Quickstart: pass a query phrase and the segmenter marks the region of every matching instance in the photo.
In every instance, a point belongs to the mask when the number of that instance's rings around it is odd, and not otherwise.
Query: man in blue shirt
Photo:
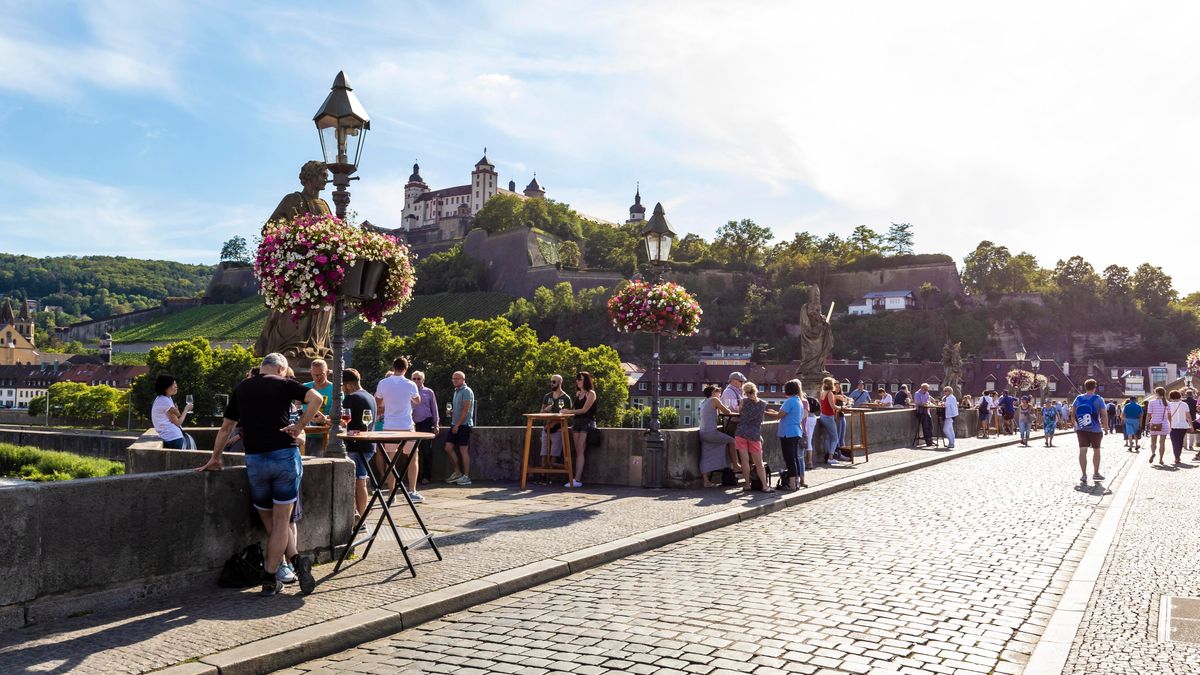
[[[450,421],[450,431],[446,438],[444,449],[452,464],[452,475],[447,479],[447,483],[466,486],[472,484],[469,476],[470,466],[469,447],[471,434],[475,421],[475,397],[470,387],[466,385],[465,374],[461,371],[455,371],[452,375],[452,382],[455,388],[452,397]]]
[[[998,402],[999,411],[1001,416],[1002,424],[1001,433],[1010,434],[1014,433],[1014,422],[1016,398],[1010,395],[1008,390],[1003,390]]]
[[[1123,408],[1123,413],[1125,421],[1125,429],[1124,433],[1125,443],[1125,447],[1136,452],[1140,450],[1140,446],[1141,426],[1143,409],[1134,397],[1130,397]]]
[[[1070,418],[1076,431],[1079,445],[1079,463],[1081,470],[1081,483],[1087,484],[1087,451],[1089,447],[1093,450],[1093,481],[1099,482],[1105,478],[1099,473],[1101,445],[1107,423],[1107,413],[1105,401],[1096,393],[1097,383],[1096,379],[1087,379],[1084,384],[1085,393],[1077,397],[1071,405]]]
[[[864,405],[871,401],[871,394],[865,388],[865,382],[859,381],[856,389],[852,391],[849,395],[854,406],[856,407]]]

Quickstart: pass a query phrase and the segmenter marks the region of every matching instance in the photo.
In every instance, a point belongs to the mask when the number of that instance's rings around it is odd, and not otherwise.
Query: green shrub
[[[87,457],[65,452],[41,450],[37,448],[0,443],[0,476],[20,478],[33,481],[53,481],[119,475],[124,474],[124,467],[122,463],[98,458]]]

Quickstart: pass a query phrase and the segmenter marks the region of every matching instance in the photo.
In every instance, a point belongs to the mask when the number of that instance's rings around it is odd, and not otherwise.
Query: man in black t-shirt
[[[541,412],[559,412],[573,409],[572,397],[562,389],[562,379],[561,375],[556,374],[551,376],[550,381],[551,391],[544,396]],[[543,427],[542,436],[542,452],[543,456],[559,457],[561,462],[563,450],[560,423],[550,423]]]
[[[372,420],[376,418],[377,406],[375,397],[361,388],[361,376],[356,369],[348,368],[343,371],[343,391],[345,395],[342,406],[350,412],[350,419],[346,426],[347,431],[351,433],[370,431],[363,421],[363,411],[369,411]],[[346,445],[347,455],[355,464],[355,494],[356,518],[364,512],[368,499],[367,483],[368,475],[368,466],[375,454],[376,448],[374,443],[362,441],[347,441]]]
[[[277,352],[264,356],[258,375],[239,382],[231,394],[210,460],[196,471],[222,470],[221,454],[231,433],[240,421],[245,449],[245,462],[252,502],[264,524],[268,537],[264,561],[264,573],[261,596],[273,596],[283,588],[276,574],[284,558],[290,534],[290,518],[299,493],[302,470],[298,438],[322,406],[322,398],[319,393],[285,377],[288,367],[286,358]],[[311,573],[312,559],[298,554],[291,560],[303,594],[310,594],[316,585]],[[291,424],[289,419],[292,401],[304,401],[307,405],[299,420]]]

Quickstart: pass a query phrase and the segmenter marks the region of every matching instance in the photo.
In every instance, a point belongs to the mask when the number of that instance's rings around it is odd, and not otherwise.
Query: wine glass
[[[343,407],[340,416],[342,424],[344,428],[349,424],[352,418],[351,411],[347,408]]]
[[[445,410],[447,418],[452,418],[453,411],[453,407],[452,403],[448,402],[445,406]]]
[[[362,413],[362,420],[367,429],[370,430],[374,417],[370,409],[364,409]]]
[[[187,406],[192,406],[194,402],[194,398],[192,394],[188,394],[185,398],[185,402]]]

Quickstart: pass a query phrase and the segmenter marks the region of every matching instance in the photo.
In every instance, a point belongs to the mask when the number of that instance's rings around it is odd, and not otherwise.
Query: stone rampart
[[[0,442],[23,446],[30,446],[45,450],[52,450],[119,461],[126,460],[126,449],[137,437],[126,432],[116,433],[86,430],[40,429],[29,427],[0,427]]]

